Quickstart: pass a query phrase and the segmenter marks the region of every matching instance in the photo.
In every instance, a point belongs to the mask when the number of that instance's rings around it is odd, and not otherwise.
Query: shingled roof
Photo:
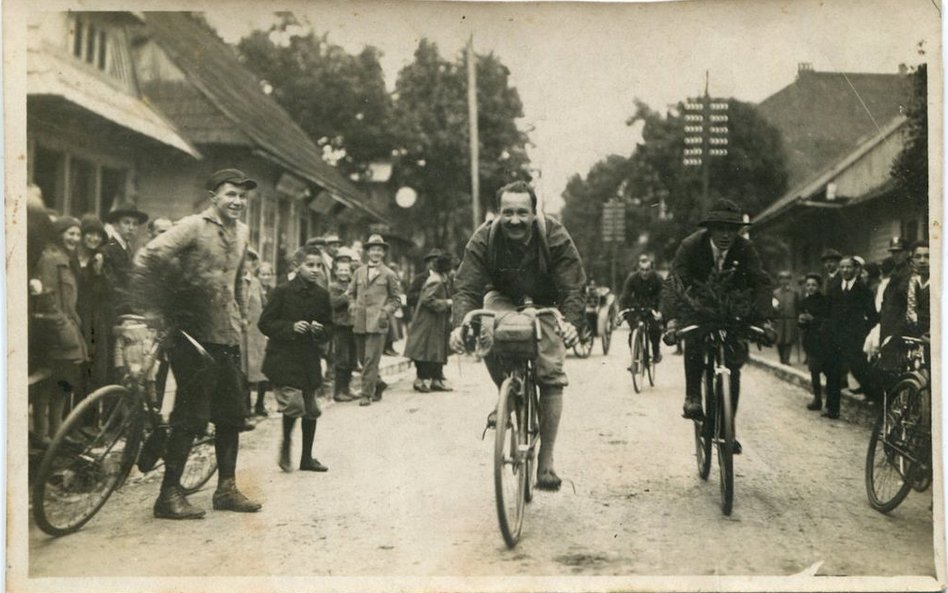
[[[911,83],[908,74],[891,74],[824,72],[811,71],[802,65],[796,80],[762,102],[757,110],[782,133],[788,158],[789,186],[794,187],[810,179],[847,154],[856,149],[861,140],[880,131],[897,116],[903,113],[911,97]]]
[[[379,220],[384,220],[380,215],[366,206],[364,194],[336,169],[322,160],[321,151],[278,103],[263,92],[256,77],[240,63],[233,49],[195,19],[186,13],[166,12],[144,12],[144,18],[148,33],[195,87],[215,106],[226,119],[270,158],[287,169],[328,190],[337,200],[367,212]]]

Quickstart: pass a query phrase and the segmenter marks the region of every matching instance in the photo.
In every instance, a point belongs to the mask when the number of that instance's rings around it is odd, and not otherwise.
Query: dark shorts
[[[170,425],[197,434],[203,434],[209,421],[218,426],[242,427],[248,414],[245,391],[246,380],[241,368],[240,347],[215,344],[202,344],[210,356],[210,360],[198,354],[191,344],[183,340],[176,340],[174,347],[169,354],[170,363],[177,385],[173,410],[170,417]]]

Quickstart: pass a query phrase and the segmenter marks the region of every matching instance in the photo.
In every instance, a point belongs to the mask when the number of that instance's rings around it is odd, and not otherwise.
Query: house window
[[[97,22],[93,22],[87,15],[76,15],[72,29],[73,39],[72,52],[75,57],[91,65],[101,71],[109,73],[110,56],[114,50],[115,42],[112,31],[106,26]]]
[[[69,174],[69,196],[68,213],[77,216],[87,213],[96,211],[96,172],[93,163],[81,159],[73,158],[70,163]]]
[[[112,207],[115,203],[124,201],[127,172],[125,169],[121,169],[109,167],[102,167],[101,172],[101,183],[99,195],[99,202],[97,211],[101,216],[110,211]]]
[[[911,219],[903,222],[903,238],[910,242],[910,243],[918,239],[918,219]]]

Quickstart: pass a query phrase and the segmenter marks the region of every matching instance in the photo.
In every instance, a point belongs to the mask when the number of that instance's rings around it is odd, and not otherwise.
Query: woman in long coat
[[[436,260],[427,280],[423,286],[419,300],[413,315],[407,342],[405,355],[416,364],[416,379],[413,386],[416,391],[424,392],[435,391],[450,391],[441,378],[443,365],[447,362],[448,350],[448,339],[451,329],[449,320],[452,302],[449,296],[447,274],[450,268],[450,259],[442,256]]]
[[[103,272],[104,258],[101,250],[108,238],[103,224],[94,214],[87,214],[81,218],[81,231],[82,239],[77,249],[78,273],[78,288],[77,311],[81,320],[83,335],[89,355],[89,363],[83,367],[82,390],[85,395],[109,382],[109,347],[110,333],[109,320],[112,316],[110,311],[105,310],[109,290],[106,277]]]
[[[36,392],[33,404],[33,424],[35,436],[44,444],[48,444],[51,438],[59,429],[67,396],[76,391],[80,376],[80,366],[88,357],[77,308],[78,286],[77,276],[76,249],[81,239],[80,222],[72,217],[65,216],[55,221],[54,226],[59,241],[48,246],[43,252],[37,264],[37,276],[43,287],[43,299],[42,310],[50,318],[49,336],[45,344],[47,362],[51,375]]]

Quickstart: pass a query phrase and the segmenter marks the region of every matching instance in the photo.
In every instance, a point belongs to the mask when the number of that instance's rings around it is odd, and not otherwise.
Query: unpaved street
[[[410,375],[404,375],[379,404],[360,409],[355,403],[332,405],[321,418],[317,433],[317,457],[332,468],[327,474],[281,473],[275,462],[280,421],[274,414],[243,439],[238,482],[265,505],[259,514],[243,515],[210,511],[204,521],[178,522],[153,520],[150,508],[158,486],[156,478],[126,485],[80,533],[53,540],[32,527],[30,537],[31,576],[500,575],[789,575],[809,570],[821,575],[933,575],[931,492],[914,493],[888,517],[868,507],[862,478],[869,426],[824,419],[804,408],[808,395],[758,370],[747,367],[737,431],[745,452],[737,459],[735,510],[729,519],[720,513],[716,460],[708,483],[700,481],[695,468],[691,423],[679,418],[683,386],[680,357],[668,354],[659,369],[656,387],[634,395],[625,366],[624,333],[619,333],[611,355],[604,359],[598,348],[591,358],[566,362],[571,377],[558,446],[557,469],[565,484],[559,493],[539,492],[527,511],[523,537],[517,549],[507,550],[496,526],[492,479],[492,439],[479,440],[485,418],[495,399],[485,370],[471,360],[452,359],[447,369],[455,393],[422,395],[411,390]],[[213,483],[191,500],[210,510]]]

